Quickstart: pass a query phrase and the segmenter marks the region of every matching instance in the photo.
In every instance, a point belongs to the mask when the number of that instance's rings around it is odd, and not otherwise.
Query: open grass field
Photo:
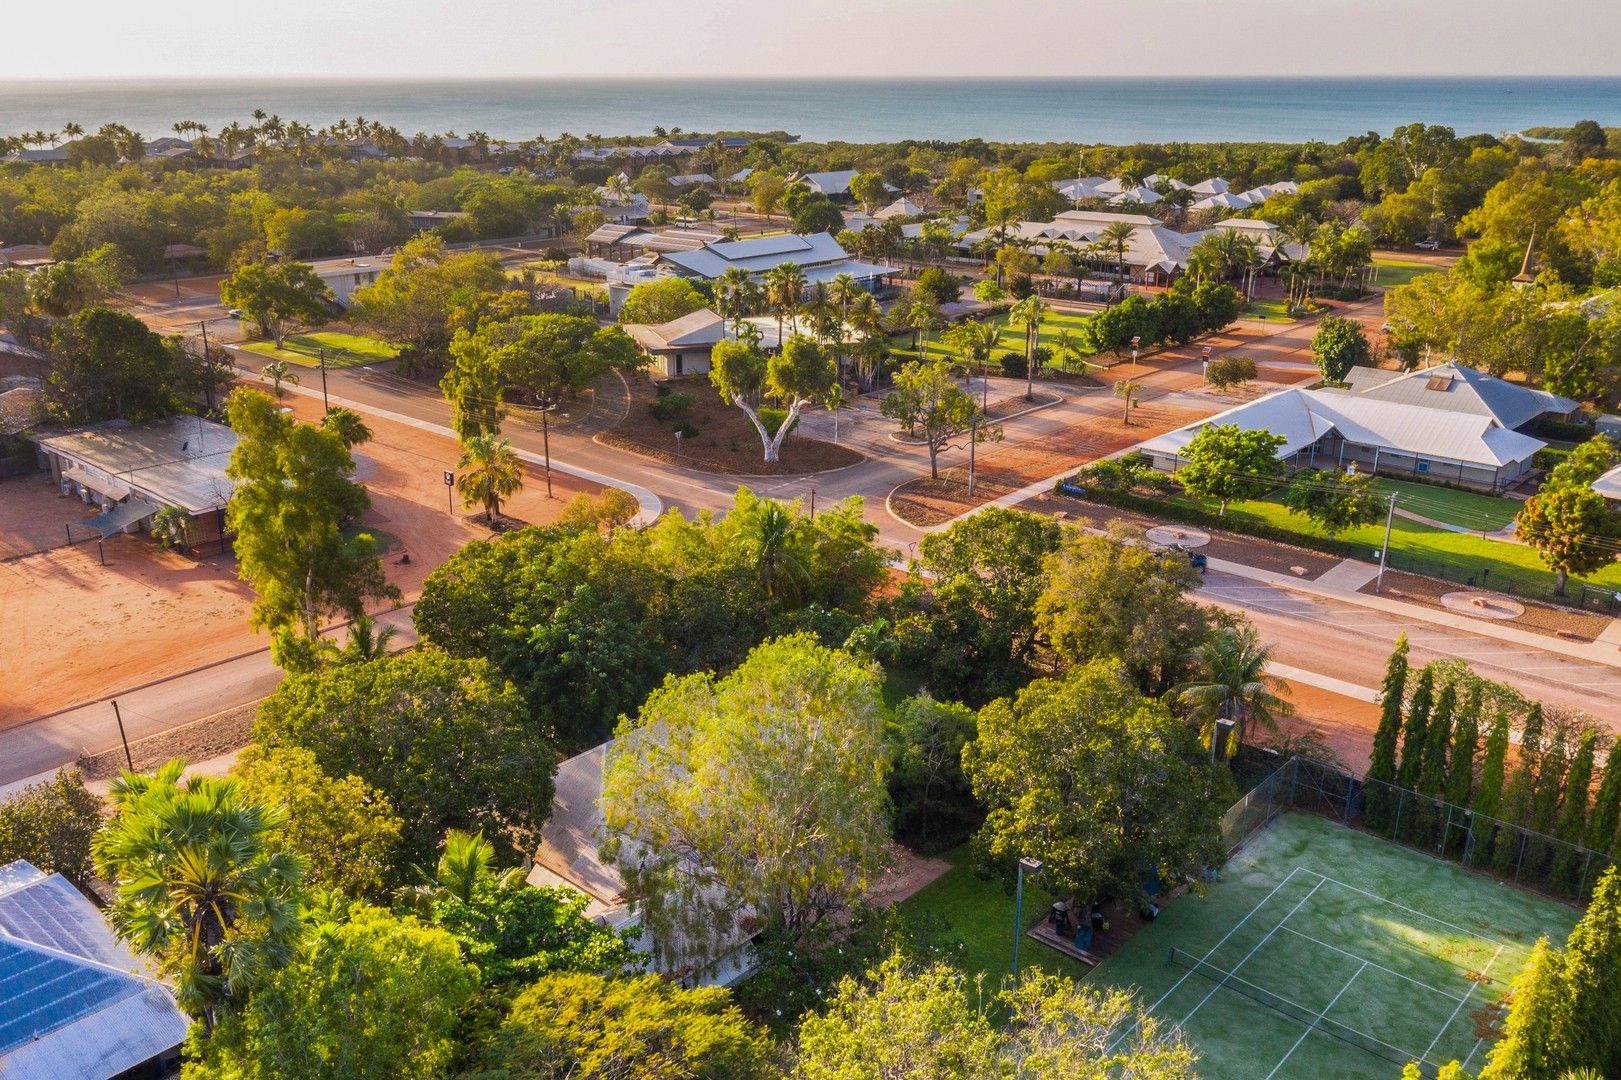
[[[985,974],[988,988],[996,988],[1011,969],[1014,897],[1000,880],[983,880],[974,873],[969,845],[962,845],[939,856],[953,865],[951,870],[899,905],[903,912],[914,915],[927,914],[944,920],[944,937],[961,942],[964,948],[955,961],[970,976]],[[1020,970],[1033,967],[1077,979],[1086,973],[1085,966],[1026,937],[1020,943]],[[1054,900],[1034,879],[1026,879],[1023,909],[1023,929],[1027,930],[1045,919]]]
[[[1519,500],[1497,497],[1471,492],[1384,478],[1374,479],[1373,488],[1383,494],[1397,493],[1399,508],[1440,521],[1481,532],[1493,532],[1511,525],[1523,503]]]
[[[1432,263],[1415,261],[1385,256],[1375,256],[1373,261],[1375,269],[1374,283],[1388,288],[1409,283],[1415,278],[1427,274],[1444,272],[1445,268]]]
[[[344,368],[393,359],[398,351],[393,345],[365,335],[333,331],[318,331],[305,334],[289,335],[284,339],[284,348],[278,349],[273,341],[250,342],[240,346],[245,350],[303,367],[316,368],[320,366],[319,352],[325,350],[327,367]]]
[[[1057,338],[1061,331],[1066,331],[1078,338],[1089,316],[1055,312],[1049,312],[1043,320],[1038,342],[1053,351],[1053,364],[1062,368],[1063,362],[1058,355]],[[993,363],[1004,350],[1022,354],[1024,347],[1024,331],[1022,326],[1010,326],[1006,314],[1002,313],[992,317],[989,322],[1000,329],[999,338],[992,355]],[[960,359],[960,353],[941,342],[942,331],[935,331],[924,350],[926,357]],[[909,331],[891,337],[891,348],[903,362],[917,358],[917,350],[912,347],[912,336]],[[1081,366],[1071,360],[1071,365],[1079,372]],[[1084,351],[1081,356],[1093,355]]]
[[[1535,550],[1522,544],[1485,538],[1477,533],[1461,533],[1437,528],[1399,516],[1393,520],[1390,567],[1462,582],[1473,576],[1477,585],[1539,596],[1550,595],[1555,581]],[[1304,537],[1323,537],[1327,535],[1305,517],[1289,512],[1281,503],[1281,491],[1263,500],[1230,503],[1228,517],[1257,521]],[[1366,547],[1370,553],[1377,552],[1383,542],[1384,522],[1380,522],[1341,533],[1338,539]],[[1574,590],[1578,581],[1604,589],[1621,591],[1621,563],[1572,581],[1566,592]],[[1214,513],[1218,505],[1175,494],[1170,500]],[[1440,508],[1460,519],[1466,515],[1457,506]],[[1415,512],[1430,514],[1413,505]]]
[[[1250,839],[1226,865],[1204,899],[1184,895],[1092,972],[1091,981],[1135,989],[1162,1024],[1178,1027],[1200,1052],[1199,1075],[1214,1080],[1320,1080],[1348,1078],[1391,1080],[1408,1060],[1422,1061],[1426,1077],[1456,1058],[1473,1074],[1489,1051],[1491,1007],[1524,966],[1531,946],[1543,934],[1561,944],[1579,915],[1575,910],[1311,814],[1287,813]]]
[[[1247,306],[1240,317],[1262,317],[1270,321],[1292,322],[1296,320],[1283,299],[1274,297],[1258,297]]]

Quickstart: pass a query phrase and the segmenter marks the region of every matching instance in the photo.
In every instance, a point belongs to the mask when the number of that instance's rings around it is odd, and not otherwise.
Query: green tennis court
[[[1562,941],[1579,915],[1575,910],[1312,815],[1292,811],[1247,840],[1203,898],[1186,895],[1094,971],[1091,979],[1134,987],[1163,1025],[1179,1028],[1201,1053],[1201,1077],[1390,1080],[1406,1061],[1419,1061],[1427,1077],[1454,1058],[1476,1071],[1489,1050],[1496,1003],[1523,966],[1539,934]]]

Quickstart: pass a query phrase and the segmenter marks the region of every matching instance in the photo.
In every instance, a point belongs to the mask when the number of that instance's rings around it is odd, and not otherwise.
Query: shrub
[[[958,279],[947,271],[937,266],[930,266],[920,272],[914,285],[913,291],[916,296],[932,298],[938,305],[957,301],[960,287]]]
[[[1027,363],[1024,355],[1014,351],[1007,351],[1000,354],[1000,368],[1003,376],[1010,378],[1023,378],[1027,371]]]
[[[774,438],[779,428],[789,414],[787,410],[771,407],[761,407],[759,411],[759,418],[770,436]],[[794,425],[790,430],[790,435],[798,425],[798,418],[796,418]]]
[[[661,422],[671,422],[683,416],[692,406],[696,400],[693,394],[685,392],[666,392],[659,394],[654,402],[649,405],[649,410],[655,418]]]
[[[1535,452],[1532,462],[1534,468],[1545,470],[1551,469],[1567,460],[1572,452],[1565,449],[1553,447],[1545,447]]]
[[[1225,389],[1257,378],[1257,369],[1255,361],[1251,357],[1232,355],[1225,355],[1211,361],[1207,368],[1206,375],[1208,383],[1218,389]]]
[[[1545,417],[1537,422],[1532,431],[1533,435],[1546,439],[1554,439],[1573,442],[1584,442],[1592,438],[1595,430],[1594,425],[1577,421],[1563,421]]]

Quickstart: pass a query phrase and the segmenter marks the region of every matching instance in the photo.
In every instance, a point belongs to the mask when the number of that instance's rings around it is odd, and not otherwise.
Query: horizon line
[[[188,75],[140,74],[83,74],[19,76],[0,76],[0,85],[77,82],[157,82],[180,83],[239,82],[309,82],[342,83],[394,82],[449,83],[542,82],[648,82],[671,81],[712,82],[784,82],[807,81],[842,82],[1179,82],[1236,80],[1253,81],[1306,81],[1385,80],[1438,81],[1469,79],[1492,81],[1588,81],[1621,80],[1621,72],[1496,73],[1431,71],[1419,73],[1194,73],[1066,74],[1009,75],[1005,74],[934,75],[778,74],[703,75],[695,74],[640,74],[608,75],[572,73],[458,75],[448,74],[400,74],[344,75],[264,73]]]

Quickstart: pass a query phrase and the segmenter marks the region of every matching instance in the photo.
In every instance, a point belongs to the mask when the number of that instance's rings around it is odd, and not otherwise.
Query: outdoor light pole
[[[321,348],[318,355],[322,381],[323,401],[324,410],[330,413],[330,406],[328,395],[326,354],[326,348]]]
[[[1018,963],[1019,945],[1022,934],[1022,897],[1025,874],[1035,875],[1042,870],[1043,864],[1038,860],[1028,857],[1021,857],[1018,861],[1017,872],[1014,929],[1011,971],[1015,981],[1018,974]]]
[[[1141,337],[1138,335],[1131,339],[1132,361],[1134,369],[1137,366]]]
[[[543,448],[545,467],[547,495],[548,500],[553,497],[552,486],[552,478],[549,451],[549,413],[558,407],[559,402],[548,393],[543,393],[539,399],[538,406],[542,416],[543,434]]]
[[[1202,374],[1205,381],[1208,382],[1208,369],[1211,357],[1212,347],[1207,345],[1202,348],[1202,353],[1201,357],[1202,365]]]

